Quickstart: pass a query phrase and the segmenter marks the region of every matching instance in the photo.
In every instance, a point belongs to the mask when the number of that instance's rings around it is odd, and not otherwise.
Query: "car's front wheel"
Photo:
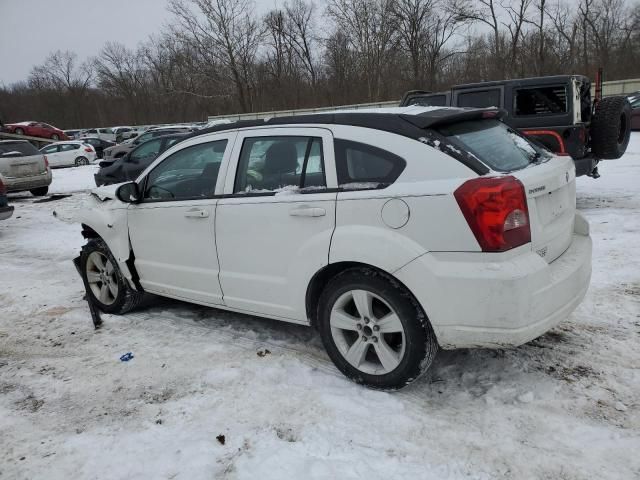
[[[24,130],[21,128],[16,128],[14,131],[15,134],[18,135],[24,135]]]
[[[331,359],[341,372],[356,382],[375,389],[394,390],[406,386],[425,372],[434,359],[438,349],[437,340],[425,313],[410,293],[394,279],[380,272],[367,268],[357,268],[344,271],[331,280],[321,295],[318,313],[319,328],[324,345]]]
[[[116,261],[105,242],[101,239],[92,239],[82,248],[81,259],[81,272],[89,287],[88,294],[99,309],[107,313],[123,314],[133,309],[139,304],[143,297],[142,293],[132,289],[120,270]]]

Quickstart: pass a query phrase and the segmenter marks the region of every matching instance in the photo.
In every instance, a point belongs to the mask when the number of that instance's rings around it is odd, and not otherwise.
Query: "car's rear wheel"
[[[21,128],[16,128],[14,131],[15,134],[18,135],[24,135],[24,130]]]
[[[48,186],[44,186],[46,187],[41,187],[33,189],[30,190],[30,193],[35,196],[43,196],[47,195],[49,188]]]
[[[143,297],[142,293],[132,289],[120,270],[116,261],[105,242],[101,239],[92,239],[82,248],[81,259],[81,272],[89,287],[88,294],[99,309],[107,313],[123,314],[138,306]]]
[[[85,157],[82,156],[75,159],[75,166],[79,166],[88,165],[89,163],[88,159]]]
[[[630,139],[631,125],[631,107],[627,98],[620,96],[602,98],[597,105],[590,129],[591,136],[592,152],[596,158],[605,159],[618,159],[624,154],[628,145]]]
[[[51,139],[58,141],[60,137],[59,136],[58,134],[52,134],[51,137]]]
[[[323,342],[330,357],[341,372],[354,381],[375,389],[394,390],[406,386],[425,372],[434,359],[438,349],[436,337],[424,312],[410,293],[393,278],[370,268],[357,268],[344,271],[331,280],[321,295],[318,312],[318,323]]]

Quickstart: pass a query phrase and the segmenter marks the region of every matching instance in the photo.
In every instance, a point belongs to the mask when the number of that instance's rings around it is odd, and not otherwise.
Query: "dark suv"
[[[617,159],[625,153],[630,138],[631,108],[628,100],[621,96],[607,97],[593,103],[591,96],[591,82],[587,77],[575,75],[565,75],[478,83],[455,86],[448,92],[409,91],[405,94],[400,105],[475,107],[499,107],[508,112],[503,121],[508,125],[542,144],[558,155],[569,155],[574,159],[577,175],[588,175],[598,178],[597,163],[603,159]]]
[[[97,186],[109,185],[134,180],[163,152],[179,141],[187,136],[183,133],[155,137],[139,145],[135,148],[121,157],[104,160],[99,164],[100,170],[95,174],[94,178]]]

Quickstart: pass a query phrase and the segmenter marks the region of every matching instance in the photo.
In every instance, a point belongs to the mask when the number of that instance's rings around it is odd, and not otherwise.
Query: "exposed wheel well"
[[[307,288],[305,300],[306,311],[307,317],[310,321],[312,327],[317,328],[317,313],[318,301],[324,289],[331,279],[345,270],[353,268],[365,268],[375,270],[391,280],[398,283],[412,298],[415,303],[420,307],[420,304],[410,290],[401,282],[392,275],[385,271],[377,267],[368,264],[357,262],[337,262],[326,266],[317,272],[312,278]]]
[[[82,234],[84,238],[89,239],[97,238],[101,238],[99,234],[94,230],[90,227],[84,224],[82,224]]]

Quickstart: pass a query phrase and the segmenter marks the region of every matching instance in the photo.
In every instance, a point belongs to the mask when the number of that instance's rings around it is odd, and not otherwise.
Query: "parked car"
[[[91,128],[93,129],[88,129],[81,133],[80,139],[88,137],[92,137],[99,138],[106,141],[112,142],[116,142],[116,135],[111,128]]]
[[[92,146],[96,152],[97,157],[100,159],[104,157],[104,151],[116,145],[114,142],[110,142],[96,137],[82,137],[81,141]]]
[[[7,195],[7,189],[4,183],[2,175],[0,175],[0,220],[6,220],[12,216],[14,211],[14,207],[9,205]]]
[[[17,135],[23,135],[56,140],[68,140],[67,135],[61,130],[48,124],[41,122],[27,121],[29,122],[22,122],[5,125],[5,130],[9,133],[13,133]]]
[[[472,107],[498,107],[506,110],[505,122],[560,155],[569,155],[575,160],[577,176],[586,175],[599,178],[598,165],[601,160],[619,158],[625,153],[630,137],[631,107],[624,96],[605,97],[594,106],[591,96],[591,83],[587,77],[576,75],[554,76],[487,82],[455,86],[448,92],[409,91],[405,94],[400,105]]]
[[[40,152],[46,155],[50,165],[53,169],[55,167],[78,166],[87,165],[94,162],[97,157],[95,149],[92,145],[79,141],[67,141],[54,143],[40,149]]]
[[[185,134],[172,134],[153,138],[143,143],[122,157],[114,158],[100,162],[100,169],[94,176],[95,182],[97,186],[107,185],[135,180],[160,154],[177,142],[185,138]]]
[[[133,138],[139,135],[139,131],[133,127],[119,126],[121,127],[115,127],[112,129],[115,136],[115,142],[120,143],[128,139]]]
[[[53,180],[47,158],[30,143],[24,140],[1,140],[0,145],[0,170],[7,192],[14,192],[29,191],[35,196],[42,196],[47,194],[49,186]]]
[[[83,130],[64,130],[65,135],[71,140],[76,140],[79,138],[82,131]]]
[[[94,189],[95,200],[81,214],[82,231],[88,242],[75,262],[88,285],[89,300],[104,312],[123,313],[137,306],[144,292],[234,311],[317,327],[331,360],[348,378],[376,389],[399,389],[416,379],[430,366],[438,348],[517,346],[536,338],[563,320],[580,303],[589,285],[591,270],[591,242],[588,223],[576,209],[575,166],[569,157],[556,156],[528,140],[500,121],[500,109],[428,109],[416,107],[374,112],[335,113],[242,122],[200,131],[162,153],[135,181]]]
[[[631,107],[631,130],[640,130],[640,92],[636,92],[628,97]]]
[[[172,134],[181,134],[190,133],[191,129],[183,127],[161,127],[150,129],[134,139],[112,147],[105,149],[104,155],[105,161],[122,157],[133,150],[135,148],[145,142],[153,138],[160,136]]]

